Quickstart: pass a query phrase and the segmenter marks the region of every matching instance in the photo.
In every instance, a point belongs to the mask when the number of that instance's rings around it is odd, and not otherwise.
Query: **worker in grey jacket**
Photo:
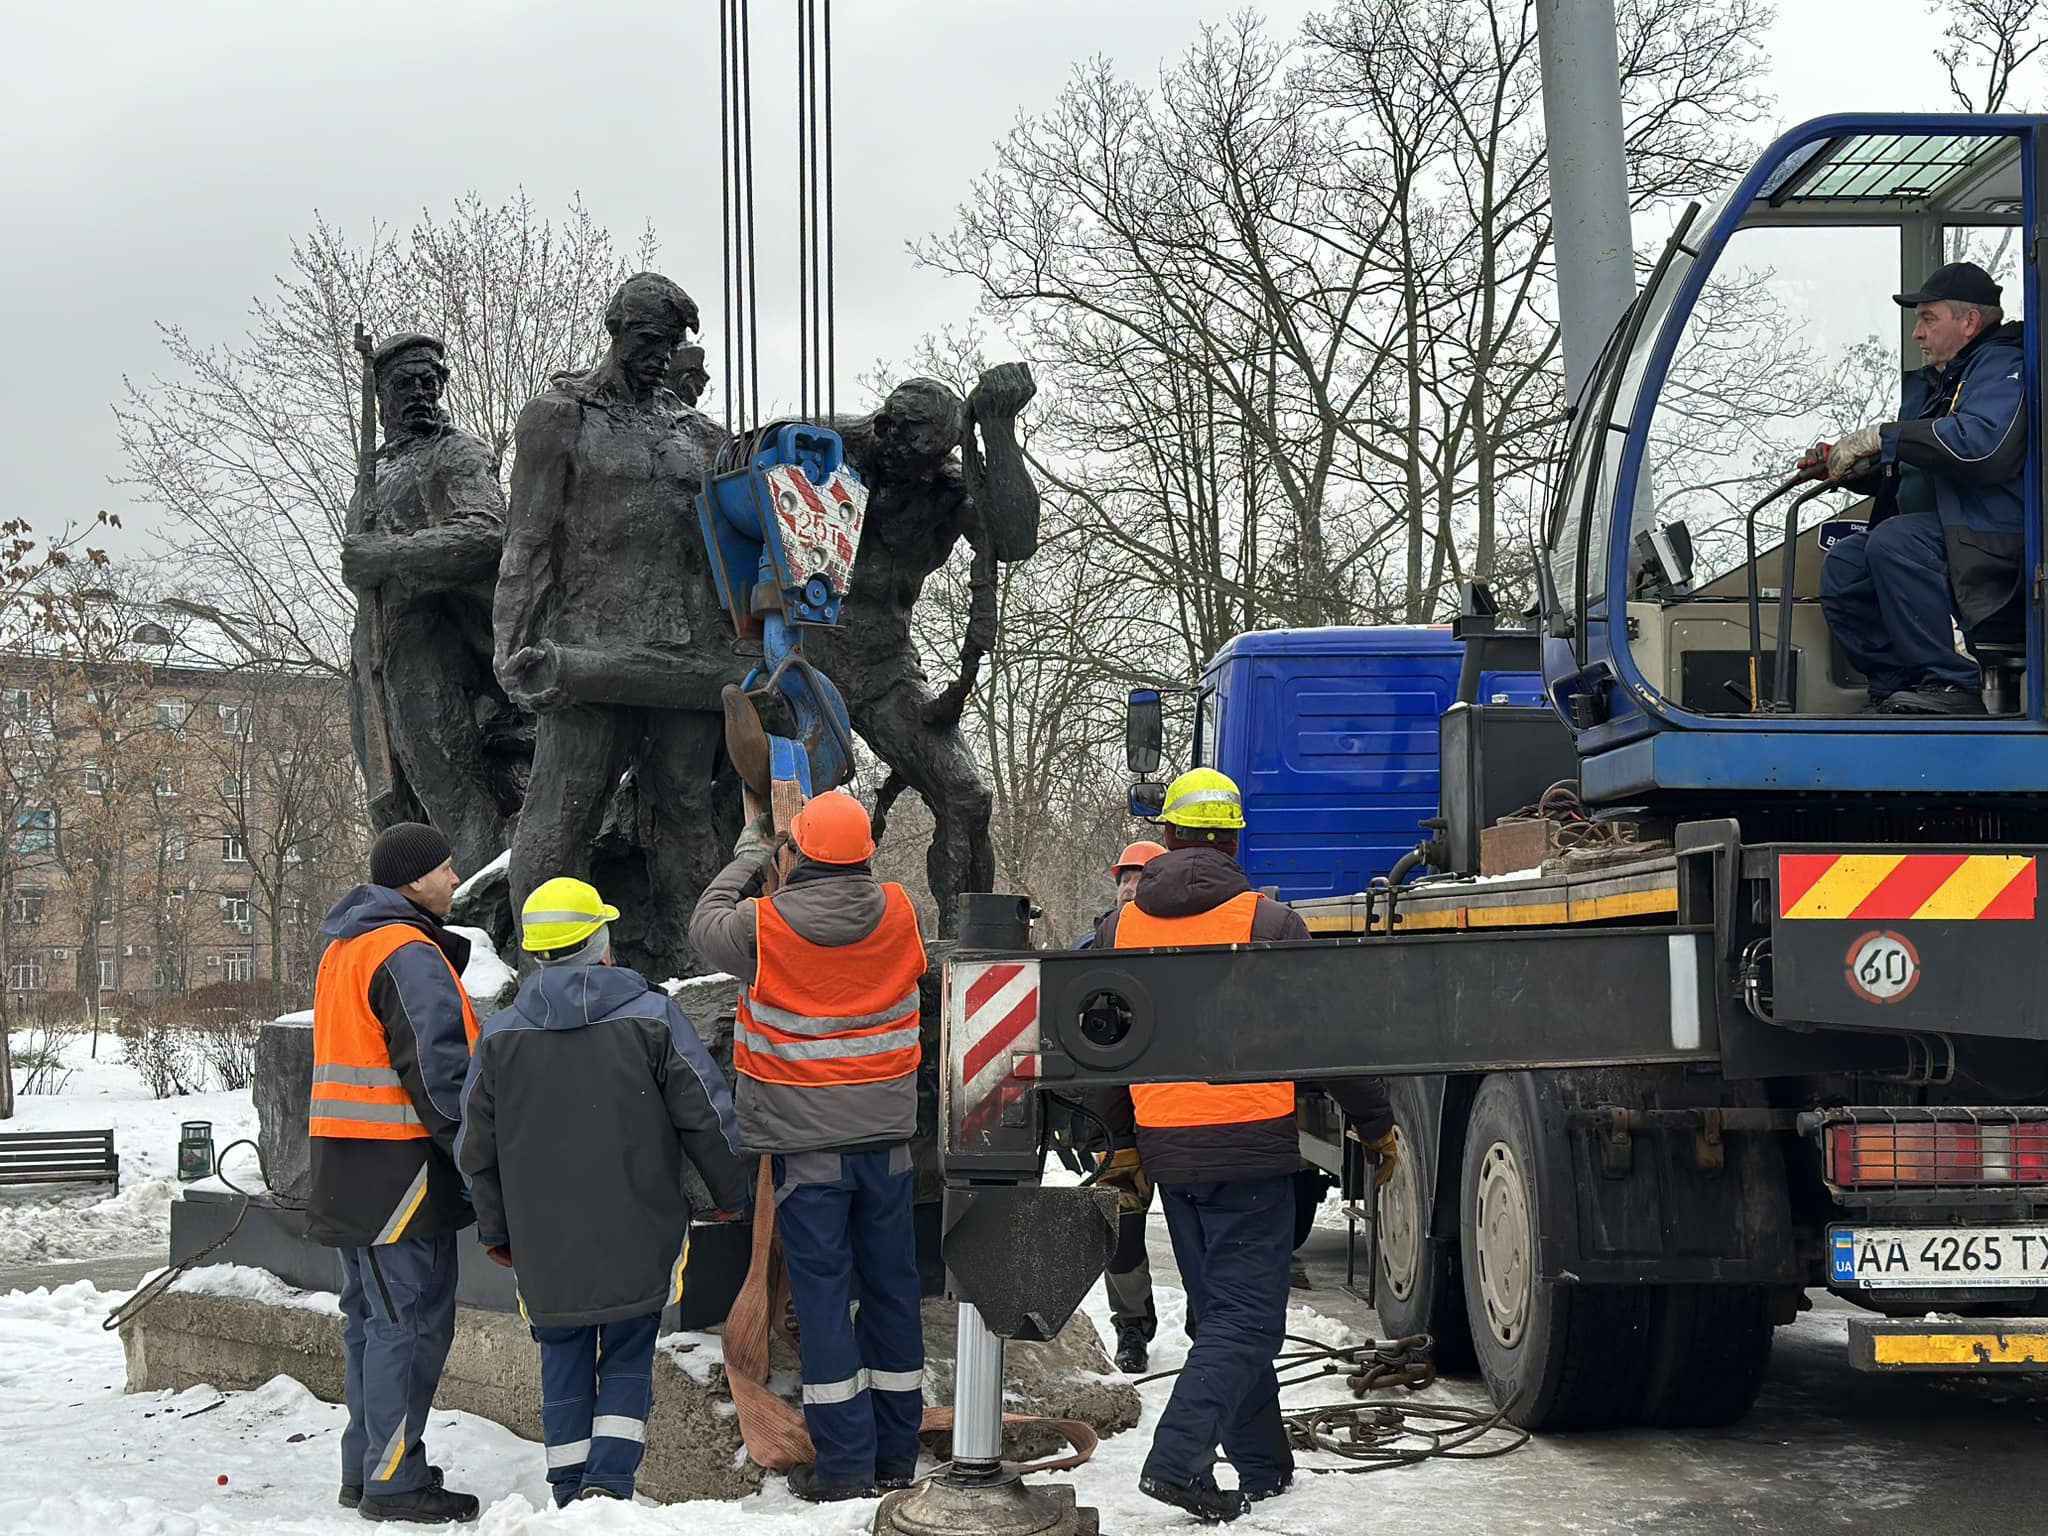
[[[726,1220],[744,1207],[750,1186],[726,1083],[691,1025],[664,992],[612,961],[608,925],[619,913],[583,881],[559,877],[536,887],[522,910],[523,947],[541,963],[513,1004],[485,1022],[464,1089],[457,1162],[470,1181],[480,1237],[493,1260],[516,1270],[522,1308],[540,1346],[547,1476],[558,1505],[577,1498],[631,1498],[644,1446],[654,1348],[663,1309],[682,1298],[692,1212],[682,1184],[684,1159],[694,1166]]]
[[[799,862],[781,890],[762,896],[775,848],[766,818],[743,833],[732,862],[707,888],[692,919],[689,941],[702,958],[742,978],[733,1050],[742,1146],[772,1156],[776,1214],[800,1330],[804,1413],[817,1460],[790,1472],[791,1492],[809,1501],[855,1498],[910,1482],[916,1467],[924,1359],[909,1142],[916,1128],[922,978],[927,964],[914,911],[902,886],[876,881],[868,865],[875,846],[867,811],[849,795],[835,790],[808,801],[790,828]],[[858,1322],[848,1319],[854,1274],[861,1290]]]

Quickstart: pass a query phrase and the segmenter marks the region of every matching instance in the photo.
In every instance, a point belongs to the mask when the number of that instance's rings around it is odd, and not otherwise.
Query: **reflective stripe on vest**
[[[814,945],[796,932],[770,898],[755,901],[758,960],[755,978],[738,999],[733,1061],[737,1071],[760,1082],[818,1088],[892,1081],[914,1074],[921,1060],[919,983],[927,964],[913,906],[901,886],[885,882],[883,918],[869,935],[847,946]]]
[[[410,1140],[429,1136],[392,1061],[385,1027],[369,1005],[369,988],[378,968],[407,943],[428,944],[446,965],[462,1000],[467,1041],[473,1050],[479,1029],[470,1002],[445,954],[421,928],[395,921],[330,945],[321,960],[316,985],[314,1012],[314,1067],[308,1131],[314,1136],[347,1139]]]
[[[1251,1123],[1292,1116],[1296,1105],[1292,1082],[1240,1085],[1214,1085],[1202,1082],[1133,1085],[1130,1090],[1138,1126],[1154,1129]],[[1207,912],[1179,918],[1159,918],[1142,912],[1134,902],[1125,904],[1118,913],[1114,948],[1166,948],[1250,942],[1259,895],[1247,891]]]

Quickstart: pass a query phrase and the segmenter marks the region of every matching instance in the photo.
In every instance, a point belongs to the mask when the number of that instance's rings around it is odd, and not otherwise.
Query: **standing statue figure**
[[[720,689],[745,675],[717,596],[693,504],[724,433],[663,383],[673,354],[699,320],[696,303],[667,278],[644,272],[625,281],[604,312],[611,347],[593,371],[559,376],[524,408],[515,429],[516,458],[494,612],[497,674],[512,698],[538,713],[535,765],[512,845],[510,884],[514,911],[538,883],[560,875],[589,879],[606,813],[643,864],[631,880],[606,872],[606,890],[645,882],[645,915],[620,930],[621,960],[656,976],[685,974],[691,965],[686,933],[697,896],[723,865],[739,825],[737,782],[726,769],[725,795],[714,792],[724,744]]]
[[[440,339],[406,333],[386,340],[369,356],[382,431],[374,456],[374,487],[365,506],[361,480],[351,504],[340,556],[342,578],[358,597],[352,651],[351,729],[359,762],[387,748],[394,761],[381,765],[391,787],[374,808],[379,830],[424,814],[449,842],[458,870],[468,874],[484,867],[504,849],[507,816],[516,806],[516,716],[492,677],[492,595],[504,531],[505,502],[491,449],[483,440],[448,423],[439,403],[448,374]]]
[[[936,823],[926,870],[942,933],[954,932],[959,894],[993,889],[992,801],[958,725],[982,658],[997,642],[996,566],[1036,552],[1040,502],[1018,444],[1015,419],[1036,392],[1028,366],[1012,362],[985,371],[964,404],[953,390],[931,379],[912,379],[897,386],[872,416],[836,421],[848,457],[869,489],[864,529],[837,627],[806,631],[805,650],[840,689],[855,728],[890,771],[877,809],[881,816],[906,785],[923,798]],[[972,602],[958,678],[942,693],[931,695],[912,635],[911,614],[927,579],[945,564],[963,537],[973,549]]]

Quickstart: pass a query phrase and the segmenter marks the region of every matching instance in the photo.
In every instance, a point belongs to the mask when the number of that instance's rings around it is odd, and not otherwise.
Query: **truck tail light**
[[[2048,1123],[1934,1118],[1903,1120],[1842,1121],[1825,1127],[1828,1181],[1840,1188],[1892,1187],[1921,1188],[2048,1184]]]

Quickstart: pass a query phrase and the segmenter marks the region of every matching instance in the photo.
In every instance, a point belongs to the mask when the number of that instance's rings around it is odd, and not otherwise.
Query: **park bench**
[[[114,1149],[114,1132],[110,1129],[97,1130],[0,1133],[0,1187],[60,1183],[106,1183],[118,1186],[120,1160]]]

